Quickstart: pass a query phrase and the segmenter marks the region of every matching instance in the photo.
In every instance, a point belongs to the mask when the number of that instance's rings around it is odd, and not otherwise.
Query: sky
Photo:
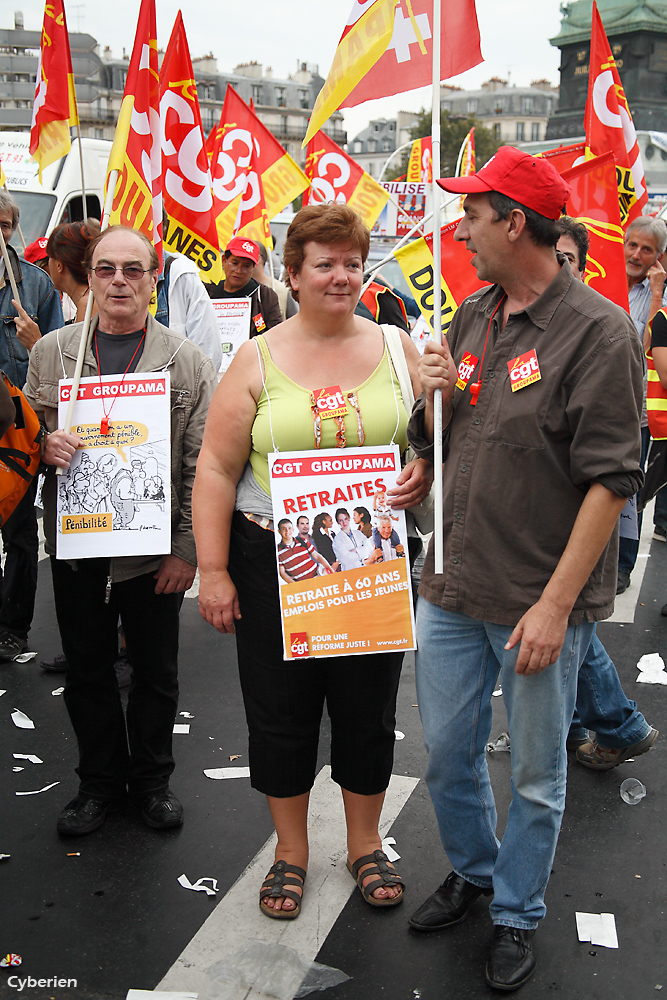
[[[193,58],[213,52],[220,72],[230,72],[239,62],[257,61],[272,68],[275,77],[284,77],[296,70],[298,62],[318,66],[320,74],[326,78],[339,37],[352,7],[352,0],[247,0],[243,3],[182,4],[174,0],[156,0],[159,48],[166,47],[177,11],[181,8]],[[558,33],[561,19],[558,0],[476,0],[484,63],[451,81],[467,89],[474,89],[491,76],[499,76],[518,86],[528,86],[533,79],[547,78],[558,85],[559,50],[547,41]],[[101,49],[109,45],[115,58],[131,53],[140,0],[115,0],[110,8],[99,0],[75,3],[64,0],[69,30],[87,32],[97,39]],[[345,110],[345,127],[351,140],[373,117],[393,118],[398,110],[417,111],[431,103],[427,88]],[[11,9],[23,10],[25,29],[40,30],[43,18],[44,0],[15,0],[13,8],[6,4],[0,27],[13,27]],[[442,10],[446,18],[446,2]]]

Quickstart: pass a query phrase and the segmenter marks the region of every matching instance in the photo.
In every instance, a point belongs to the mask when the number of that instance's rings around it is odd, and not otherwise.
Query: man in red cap
[[[249,298],[251,303],[250,314],[249,337],[265,332],[283,321],[278,296],[269,286],[258,283],[252,276],[252,272],[259,259],[260,253],[258,243],[245,237],[235,236],[229,241],[223,257],[223,267],[226,276],[220,283],[208,283],[206,287],[211,299],[230,298],[234,299]]]
[[[445,190],[467,194],[456,238],[466,242],[479,277],[493,284],[471,295],[457,310],[449,331],[449,344],[428,344],[419,369],[423,390],[410,422],[409,437],[418,455],[433,458],[433,432],[444,434],[444,574],[435,575],[432,540],[419,587],[417,689],[429,758],[427,778],[445,850],[455,870],[410,919],[416,929],[435,930],[460,922],[479,895],[493,895],[490,911],[495,928],[486,968],[487,984],[502,991],[516,990],[535,972],[532,937],[545,911],[544,896],[555,853],[565,799],[567,735],[575,704],[578,670],[592,638],[594,623],[611,615],[616,586],[617,524],[621,508],[641,483],[639,422],[642,396],[642,359],[636,331],[626,313],[574,278],[565,257],[557,257],[558,220],[570,191],[551,163],[504,146],[476,175],[438,181]],[[496,838],[496,810],[484,753],[492,725],[491,696],[500,679],[512,745],[512,798],[502,842]],[[444,428],[434,431],[434,390],[442,390]]]

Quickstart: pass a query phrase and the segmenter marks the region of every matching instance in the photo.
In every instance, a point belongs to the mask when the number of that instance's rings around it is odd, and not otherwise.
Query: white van
[[[90,216],[101,220],[103,204],[103,190],[106,177],[107,163],[112,144],[109,140],[82,138],[82,145],[86,198],[86,213],[82,212],[81,173],[78,140],[74,139],[68,155],[44,168],[40,185],[37,162],[29,155],[30,133],[0,131],[0,158],[6,177],[8,189],[19,204],[21,230],[26,244],[49,234],[60,223],[80,220]],[[17,232],[10,241],[18,252],[23,251]]]

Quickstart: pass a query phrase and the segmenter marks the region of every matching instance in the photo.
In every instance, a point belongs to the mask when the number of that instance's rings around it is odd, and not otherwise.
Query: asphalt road
[[[340,817],[339,796],[323,774],[322,799],[311,822],[329,855],[314,860],[310,895],[299,920],[282,926],[261,916],[255,899],[264,873],[252,865],[273,831],[268,809],[246,778],[212,782],[203,769],[247,764],[247,740],[232,638],[220,636],[200,620],[196,600],[186,599],[182,612],[180,710],[191,714],[189,734],[174,736],[177,767],[171,784],[184,805],[186,820],[181,830],[163,833],[148,829],[130,807],[108,819],[101,830],[85,838],[62,840],[54,828],[59,810],[76,793],[76,748],[61,695],[53,694],[62,681],[39,670],[38,660],[59,651],[47,561],[40,562],[37,608],[29,644],[39,655],[30,663],[0,665],[1,824],[0,853],[11,855],[0,863],[0,955],[20,955],[21,966],[0,969],[0,996],[63,1000],[123,1000],[130,989],[198,992],[201,1000],[238,1000],[267,994],[225,980],[218,962],[234,968],[243,946],[257,939],[264,942],[249,963],[258,972],[267,943],[277,946],[268,968],[274,991],[289,947],[351,977],[325,992],[333,1000],[470,1000],[498,996],[484,984],[484,964],[491,930],[486,901],[478,900],[464,924],[442,933],[420,934],[409,929],[406,918],[449,872],[423,780],[425,758],[415,694],[413,656],[407,656],[399,695],[397,729],[405,735],[396,745],[397,794],[391,831],[408,887],[403,906],[379,912],[365,905],[344,867],[344,845],[335,836]],[[625,687],[662,735],[649,753],[606,773],[587,771],[571,758],[566,813],[547,897],[548,913],[536,937],[537,973],[520,993],[522,1000],[559,996],[566,1000],[641,1000],[667,992],[667,834],[667,688],[636,684],[636,662],[644,652],[667,652],[667,620],[658,614],[667,597],[667,548],[653,541],[640,589],[635,583],[623,603],[625,619],[601,625],[600,635],[616,662]],[[574,913],[614,913],[619,950],[578,943]],[[489,762],[502,825],[509,800],[509,754],[494,754]],[[622,779],[638,776],[647,788],[646,798],[636,807],[627,806],[618,795]],[[176,879],[217,878],[217,895],[185,890]],[[9,716],[17,707],[35,722],[35,730],[16,729]],[[495,698],[493,738],[506,727],[502,698]],[[16,753],[39,755],[42,765],[12,757]],[[58,782],[41,794],[17,796],[15,792],[39,789]],[[321,741],[321,765],[326,765],[327,730]]]

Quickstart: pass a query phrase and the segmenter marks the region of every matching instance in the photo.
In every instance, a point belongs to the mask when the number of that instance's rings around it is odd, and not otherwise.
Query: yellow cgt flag
[[[326,81],[316,100],[303,144],[304,148],[383,54],[387,48],[393,35],[395,8],[398,0],[373,0],[369,6],[366,1],[363,12],[359,13],[362,4],[356,3],[341,37]]]

